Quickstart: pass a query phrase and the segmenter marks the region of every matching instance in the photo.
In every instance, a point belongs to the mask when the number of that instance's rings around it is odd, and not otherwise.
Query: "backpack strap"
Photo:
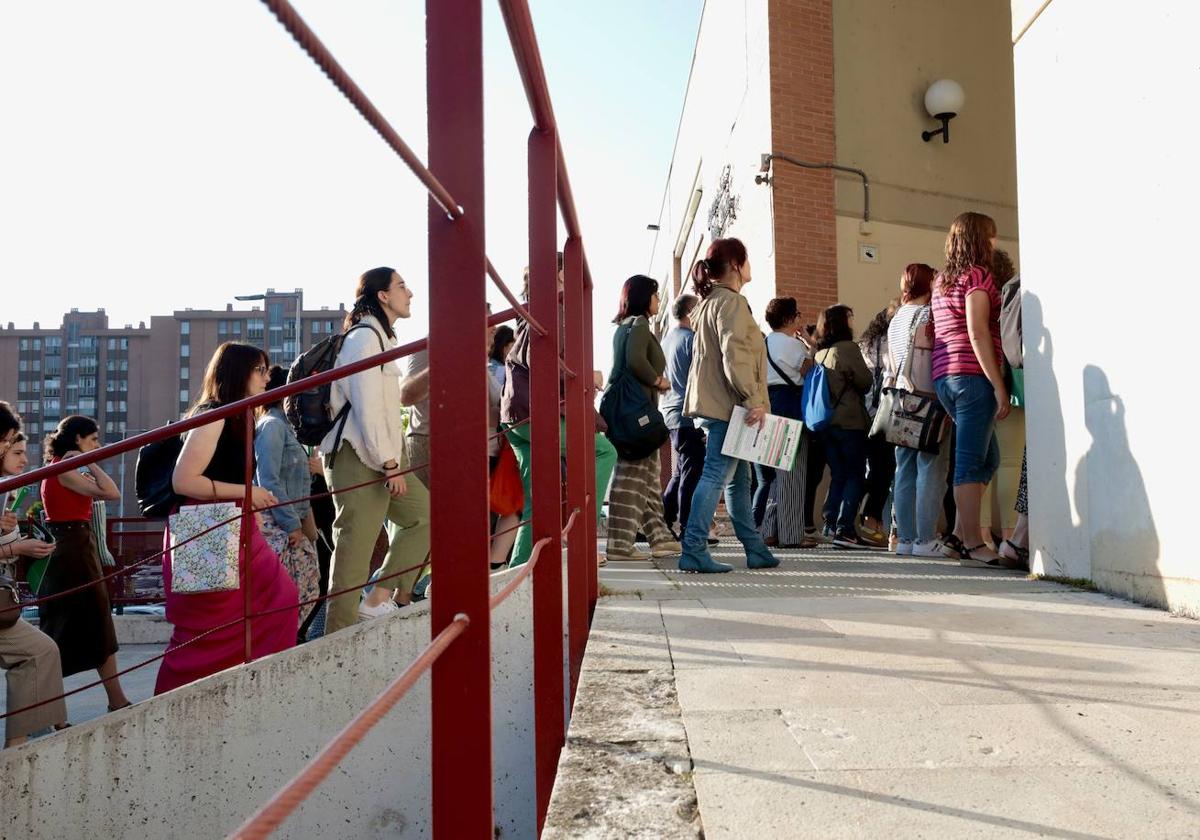
[[[832,404],[833,408],[836,409],[840,404],[845,394],[852,383],[852,378],[848,381],[844,381],[844,387]],[[827,359],[830,348],[826,348],[822,350],[817,353],[824,353]],[[823,362],[817,360],[814,354],[814,361],[821,364],[824,366]],[[836,370],[834,369],[826,368],[829,370]]]
[[[347,399],[333,420],[333,425],[337,426],[332,452],[330,456],[330,469],[334,465],[340,447],[345,425],[348,421],[349,414],[351,409],[351,402]],[[370,329],[375,335],[379,344],[381,354],[386,350],[382,336],[372,325],[360,322],[355,324],[342,335],[343,342],[348,335],[356,329],[363,327]],[[379,369],[383,371],[383,363]]]
[[[773,359],[770,352],[769,344],[765,336],[764,341],[766,349],[766,355],[769,363],[778,375],[791,387],[797,389],[801,389],[802,385],[797,385],[780,367]]]

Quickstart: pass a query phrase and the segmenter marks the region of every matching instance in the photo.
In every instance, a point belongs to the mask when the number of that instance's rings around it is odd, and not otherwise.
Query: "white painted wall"
[[[0,837],[30,840],[73,838],[222,838],[252,813],[415,658],[429,639],[428,608],[422,604],[401,615],[371,622],[246,666],[236,668],[98,720],[0,753]],[[430,836],[430,681],[427,674],[275,835],[279,837],[421,838]],[[500,838],[524,838],[536,835],[532,653],[531,581],[525,582],[492,616],[495,816]],[[507,579],[508,574],[493,576],[493,592]]]
[[[1189,372],[1195,354],[1193,326],[1200,298],[1192,254],[1194,199],[1200,188],[1196,104],[1200,99],[1200,66],[1196,62],[1200,4],[1157,0],[1099,7],[1089,0],[1016,1],[1013,6],[1018,178],[1028,397],[1031,522],[1036,571],[1092,578],[1102,588],[1173,609],[1200,614],[1200,566],[1194,541],[1196,456],[1188,422],[1197,401]]]
[[[686,236],[682,270],[685,281],[698,246],[709,247],[708,216],[724,166],[732,166],[732,191],[740,200],[736,219],[724,235],[741,238],[749,250],[753,281],[743,290],[760,322],[775,288],[774,229],[769,187],[754,184],[761,154],[770,152],[769,54],[767,0],[716,0],[705,4],[682,117],[648,271],[667,291],[671,291],[673,250],[682,231]],[[693,225],[684,230],[687,209],[696,183],[703,193]]]

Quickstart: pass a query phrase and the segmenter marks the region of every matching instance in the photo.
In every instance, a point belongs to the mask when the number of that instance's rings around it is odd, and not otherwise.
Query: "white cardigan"
[[[403,435],[399,381],[403,373],[395,361],[376,366],[331,383],[330,405],[334,418],[348,399],[351,404],[341,439],[352,446],[364,466],[383,473],[383,464],[390,462],[401,464]],[[386,351],[398,346],[397,339],[389,339],[375,317],[367,315],[359,323],[364,326],[347,333],[334,367],[340,367],[380,353],[380,338]],[[322,442],[320,450],[324,455],[332,455],[339,424],[335,425]]]

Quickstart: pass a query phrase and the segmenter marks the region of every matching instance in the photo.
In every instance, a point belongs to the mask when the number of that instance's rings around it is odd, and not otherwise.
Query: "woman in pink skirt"
[[[244,662],[243,593],[242,588],[204,593],[180,593],[172,592],[169,551],[163,563],[167,619],[175,626],[169,648],[181,646],[212,629],[231,624],[165,656],[157,678],[155,693],[160,694]],[[192,504],[221,501],[241,503],[245,495],[245,415],[239,415],[188,432],[173,475],[174,489]],[[273,612],[251,620],[252,657],[257,658],[292,647],[296,642],[298,593],[294,583],[260,532],[257,515],[250,518],[250,556],[241,558],[239,579],[244,587],[249,579],[251,613]],[[202,394],[192,414],[208,411],[265,391],[270,360],[261,349],[250,345],[230,342],[219,346],[206,371]],[[260,486],[250,487],[253,508],[260,509],[277,503],[274,494]],[[164,547],[170,547],[172,538],[168,529]]]

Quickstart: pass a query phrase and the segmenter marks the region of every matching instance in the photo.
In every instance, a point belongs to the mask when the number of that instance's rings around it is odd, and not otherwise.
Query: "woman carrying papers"
[[[689,375],[683,413],[707,430],[706,454],[702,475],[695,492],[684,535],[679,568],[684,571],[727,572],[733,567],[712,560],[707,543],[708,527],[722,491],[736,535],[745,550],[748,569],[774,568],[779,563],[764,543],[754,525],[749,486],[751,465],[721,453],[735,405],[746,409],[745,425],[762,427],[768,408],[766,373],[767,365],[764,342],[740,288],[751,280],[751,268],[745,247],[738,239],[716,239],[692,270],[692,282],[701,302],[693,312],[694,353]]]

